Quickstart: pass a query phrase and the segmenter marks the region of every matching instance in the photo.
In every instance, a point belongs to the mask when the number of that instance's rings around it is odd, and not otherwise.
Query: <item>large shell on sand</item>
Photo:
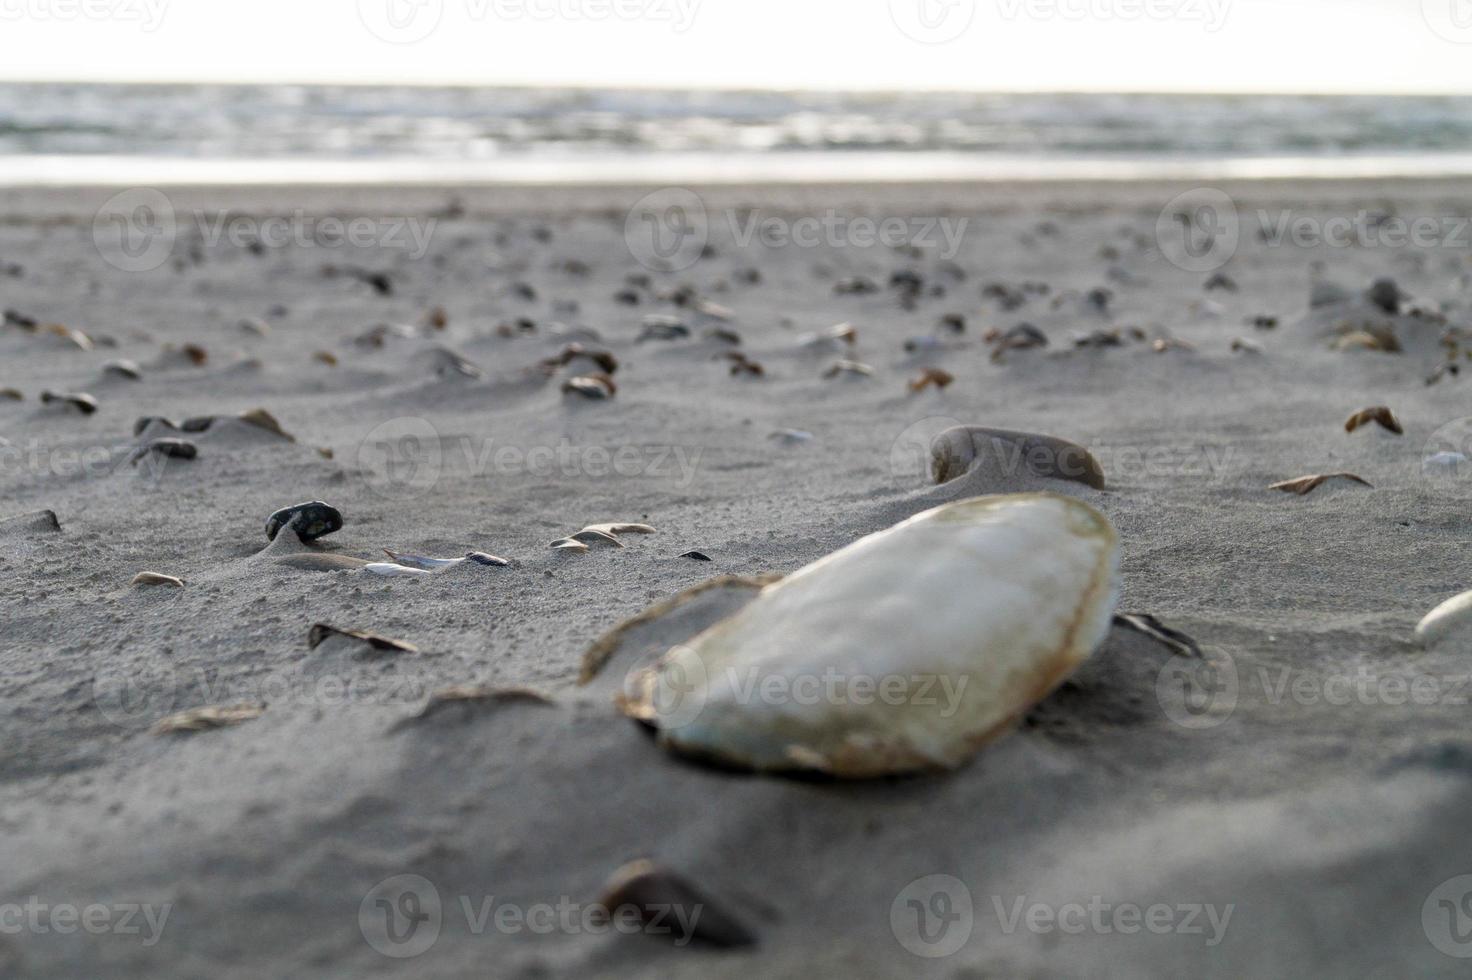
[[[942,506],[859,541],[767,587],[744,607],[632,676],[619,702],[625,713],[654,727],[664,744],[680,752],[758,770],[811,770],[846,778],[862,778],[959,766],[988,740],[1002,733],[1092,654],[1109,630],[1117,595],[1117,537],[1106,518],[1080,501],[1050,493],[973,498]]]

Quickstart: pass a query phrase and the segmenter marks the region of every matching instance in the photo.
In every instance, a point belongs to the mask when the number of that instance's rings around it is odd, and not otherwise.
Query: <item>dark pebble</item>
[[[343,525],[342,515],[337,509],[321,501],[313,501],[284,508],[269,516],[266,526],[267,539],[274,541],[280,530],[296,520],[295,530],[302,543],[309,543],[341,529]]]

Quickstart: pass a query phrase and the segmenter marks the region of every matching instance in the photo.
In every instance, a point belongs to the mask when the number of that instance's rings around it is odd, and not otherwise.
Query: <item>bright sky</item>
[[[431,82],[660,86],[1019,90],[1472,92],[1472,0],[0,0],[0,79]]]

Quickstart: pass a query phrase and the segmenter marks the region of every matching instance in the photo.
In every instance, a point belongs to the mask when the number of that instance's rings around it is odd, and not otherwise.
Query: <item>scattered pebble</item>
[[[301,542],[310,543],[343,528],[343,517],[337,509],[321,501],[312,501],[283,508],[270,515],[266,524],[266,536],[273,542],[280,530],[289,526],[294,530]]]
[[[687,880],[646,860],[639,860],[626,865],[614,873],[604,887],[595,907],[601,911],[597,919],[605,924],[628,914],[646,926],[661,928],[649,930],[681,946],[693,940],[719,948],[736,948],[754,945],[758,937],[749,928]],[[672,923],[685,924],[691,932],[686,935],[679,925],[671,927]]]
[[[184,439],[166,437],[154,439],[134,449],[127,458],[128,463],[135,466],[142,460],[150,455],[156,455],[168,458],[188,460],[196,459],[198,452],[196,445]]]
[[[71,408],[85,415],[95,414],[99,408],[99,404],[96,398],[86,393],[64,393],[47,390],[41,393],[40,398],[41,403],[49,405],[63,405]]]
[[[922,371],[920,375],[908,383],[909,390],[913,393],[919,393],[932,386],[942,391],[955,381],[954,376],[947,371],[937,368],[929,368]]]

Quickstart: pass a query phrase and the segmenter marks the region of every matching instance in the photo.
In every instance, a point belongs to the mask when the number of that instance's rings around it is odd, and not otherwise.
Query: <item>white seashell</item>
[[[426,577],[432,575],[432,572],[388,562],[380,562],[378,563],[369,563],[363,566],[364,571],[384,577]]]
[[[397,564],[426,571],[441,571],[464,564],[468,562],[484,566],[497,567],[509,566],[510,562],[505,559],[479,552],[471,552],[460,558],[447,559],[401,554],[388,549],[383,549],[385,554]]]
[[[583,530],[586,531],[597,532],[609,535],[636,534],[653,534],[657,533],[656,529],[646,524],[632,523],[607,523],[590,525]]]
[[[859,541],[767,587],[745,607],[631,676],[620,704],[625,713],[658,729],[662,743],[677,751],[759,770],[814,770],[850,779],[959,766],[983,744],[1002,733],[1090,656],[1108,633],[1117,596],[1118,538],[1106,518],[1081,501],[1048,493],[974,498],[942,506]]]
[[[1440,604],[1423,618],[1415,630],[1416,639],[1425,647],[1429,648],[1457,633],[1466,636],[1468,630],[1472,625],[1472,592],[1466,592]]]

